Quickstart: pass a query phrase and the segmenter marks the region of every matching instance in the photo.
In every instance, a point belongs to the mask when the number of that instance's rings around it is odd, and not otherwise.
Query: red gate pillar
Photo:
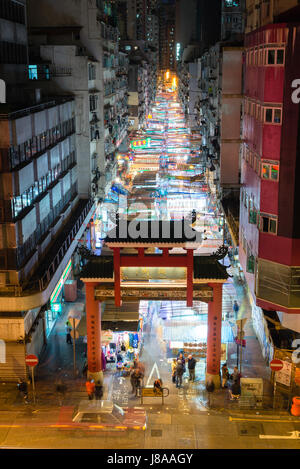
[[[222,317],[222,283],[213,283],[207,285],[213,288],[213,301],[208,303],[208,317],[207,340],[207,353],[206,376],[206,381],[210,378],[212,379],[216,387],[220,387],[220,370],[221,348],[221,339]]]
[[[113,258],[114,262],[114,275],[115,295],[115,306],[120,307],[121,305],[121,288],[120,284],[121,280],[120,275],[120,248],[114,248],[113,250],[114,254]]]
[[[88,377],[93,378],[96,383],[99,379],[103,384],[102,362],[101,335],[101,303],[95,299],[95,287],[99,284],[95,282],[85,282],[86,296],[86,310],[87,332],[87,346],[88,368]]]
[[[187,307],[192,307],[193,305],[193,250],[188,248],[187,253]]]

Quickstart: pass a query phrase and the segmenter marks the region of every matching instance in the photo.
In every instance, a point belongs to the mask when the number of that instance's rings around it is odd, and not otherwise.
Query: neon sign
[[[151,140],[148,136],[148,138],[139,140],[135,140],[130,142],[130,145],[132,149],[141,149],[150,148],[150,144]]]

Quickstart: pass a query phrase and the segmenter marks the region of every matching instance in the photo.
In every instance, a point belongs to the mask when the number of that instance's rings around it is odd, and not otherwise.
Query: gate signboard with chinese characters
[[[168,285],[167,287],[161,287],[158,285],[149,286],[149,284],[145,285],[123,287],[121,291],[121,298],[125,301],[138,301],[146,298],[150,300],[165,300],[182,301],[186,299],[186,289],[185,284],[181,287]],[[208,302],[213,300],[213,292],[212,288],[204,285],[199,285],[195,284],[193,291],[193,299],[199,301]],[[115,295],[114,284],[104,283],[95,288],[95,298],[99,301],[104,301],[108,299],[113,299]]]

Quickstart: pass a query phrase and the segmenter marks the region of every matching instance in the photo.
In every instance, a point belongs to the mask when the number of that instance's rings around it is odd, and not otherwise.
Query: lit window
[[[280,124],[281,122],[281,109],[274,109],[274,123]]]
[[[28,68],[29,79],[32,80],[37,80],[38,78],[37,65],[29,65]]]
[[[271,165],[271,179],[274,180],[278,181],[279,177],[279,165]]]
[[[262,169],[261,174],[262,178],[267,180],[278,181],[279,179],[279,164],[277,163],[262,162]]]
[[[269,179],[270,177],[270,168],[268,164],[263,164],[262,169],[262,175],[263,179]]]

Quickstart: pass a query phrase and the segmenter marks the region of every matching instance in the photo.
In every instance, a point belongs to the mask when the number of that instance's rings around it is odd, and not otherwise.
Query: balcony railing
[[[63,213],[64,209],[74,197],[77,193],[77,184],[74,184],[71,188],[63,197],[59,202],[39,224],[37,228],[31,236],[27,239],[23,245],[18,247],[16,252],[17,258],[17,268],[21,268],[21,267],[28,259],[32,254],[41,240],[45,234],[50,228],[58,218],[61,213]]]
[[[17,146],[8,148],[0,149],[0,171],[10,171],[26,162],[31,162],[33,158],[37,158],[44,153],[71,135],[75,133],[75,117],[59,124],[53,128],[48,130],[42,134],[31,138],[31,139]]]
[[[32,294],[46,289],[60,264],[63,260],[76,235],[82,226],[93,204],[93,199],[81,199],[75,211],[71,215],[63,230],[57,238],[45,257],[44,261],[40,262],[38,269],[27,283],[21,286],[19,285],[10,285],[6,286],[1,290],[0,295],[3,296],[7,295],[24,296]]]

